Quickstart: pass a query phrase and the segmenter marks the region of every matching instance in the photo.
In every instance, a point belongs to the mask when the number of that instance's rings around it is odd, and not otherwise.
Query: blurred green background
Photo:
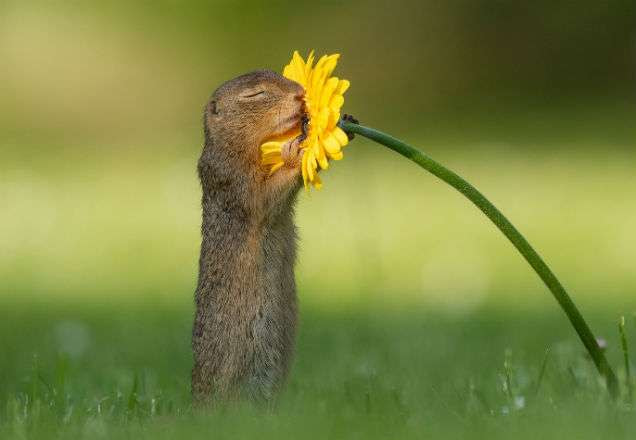
[[[532,241],[574,293],[601,304],[613,297],[636,298],[636,204],[635,8],[633,1],[534,2],[528,6],[506,1],[392,2],[242,2],[101,2],[4,2],[0,11],[0,149],[1,244],[0,271],[5,295],[78,295],[81,299],[140,291],[189,302],[194,283],[199,235],[199,190],[194,166],[202,144],[201,112],[208,96],[222,81],[257,67],[281,70],[294,50],[343,54],[336,73],[353,81],[345,109],[367,124],[388,131],[428,151],[482,189]],[[301,294],[319,302],[340,301],[357,294],[368,300],[432,302],[448,309],[467,310],[499,294],[512,303],[542,302],[547,296],[539,282],[500,234],[466,201],[406,161],[361,138],[349,146],[345,160],[328,170],[325,191],[302,194],[298,218],[302,242],[298,273]]]
[[[178,365],[180,402],[187,402],[188,338],[198,257],[200,213],[196,163],[202,144],[201,113],[209,94],[224,81],[246,71],[263,68],[281,71],[293,52],[342,53],[336,74],[351,81],[344,108],[363,122],[420,147],[476,185],[516,224],[559,276],[594,327],[609,339],[613,361],[618,362],[616,318],[636,310],[636,4],[633,0],[520,2],[503,0],[299,2],[161,1],[64,2],[3,0],[0,6],[0,320],[6,323],[0,341],[7,356],[0,364],[0,393],[19,393],[36,354],[50,367],[60,352],[116,353],[129,386],[139,350],[147,350],[148,363],[157,350],[169,350],[159,377]],[[381,338],[390,347],[392,327],[397,335],[408,334],[421,319],[443,320],[431,333],[441,338],[453,326],[459,334],[475,331],[473,342],[491,345],[486,349],[501,354],[510,346],[523,350],[533,347],[539,364],[543,347],[562,339],[578,344],[546,288],[501,234],[463,197],[390,151],[359,137],[346,148],[345,158],[324,173],[324,190],[301,194],[297,216],[301,240],[297,275],[304,329],[300,342],[297,390],[308,358],[339,355],[322,344],[339,340],[331,324],[353,314],[351,331],[366,332],[357,350],[372,349],[378,328],[387,327]],[[147,335],[126,349],[123,328]],[[401,353],[418,352],[418,335]],[[482,323],[491,330],[481,334],[473,322]],[[113,333],[120,336],[116,342],[98,336]],[[433,358],[441,352],[435,344],[428,354]],[[392,352],[377,347],[380,359]],[[466,372],[446,366],[460,378]],[[105,374],[96,365],[89,375]]]

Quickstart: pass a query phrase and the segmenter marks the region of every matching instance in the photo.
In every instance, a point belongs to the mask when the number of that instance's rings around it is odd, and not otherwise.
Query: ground
[[[631,438],[636,429],[635,410],[623,402],[613,403],[573,332],[558,313],[523,313],[484,308],[460,317],[427,312],[424,308],[368,307],[361,305],[332,311],[313,304],[302,304],[302,323],[296,360],[288,386],[274,409],[235,407],[214,411],[193,411],[189,394],[191,306],[166,302],[149,306],[152,300],[142,301],[107,300],[91,304],[16,301],[4,304],[0,328],[3,355],[0,361],[0,438],[258,438],[539,438]],[[618,334],[611,324],[601,329],[609,342],[609,357],[620,365]],[[595,316],[602,322],[611,323],[607,316]]]

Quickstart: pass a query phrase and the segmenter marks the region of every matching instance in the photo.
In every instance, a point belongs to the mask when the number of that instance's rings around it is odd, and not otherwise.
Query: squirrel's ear
[[[218,113],[217,109],[216,102],[215,100],[211,100],[208,105],[208,111],[212,114],[217,115]]]

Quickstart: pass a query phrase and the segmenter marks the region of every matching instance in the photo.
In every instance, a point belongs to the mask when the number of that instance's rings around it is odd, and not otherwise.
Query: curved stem
[[[590,355],[600,374],[604,377],[611,396],[615,399],[619,393],[618,382],[615,374],[598,345],[597,341],[589,327],[574,303],[552,271],[519,231],[510,222],[490,201],[466,180],[417,149],[393,137],[379,131],[345,120],[340,120],[340,126],[345,132],[358,134],[375,141],[393,150],[416,163],[460,192],[482,211],[513,244],[543,281],[549,289],[567,316]]]

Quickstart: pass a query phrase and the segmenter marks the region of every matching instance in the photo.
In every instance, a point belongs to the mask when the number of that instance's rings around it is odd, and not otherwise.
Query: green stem
[[[460,176],[434,160],[419,150],[387,134],[349,121],[341,120],[340,125],[345,132],[358,134],[375,141],[393,150],[416,163],[460,192],[482,211],[514,245],[547,286],[567,316],[590,355],[600,374],[605,378],[608,389],[612,398],[616,399],[619,393],[618,382],[615,374],[600,348],[595,337],[584,319],[572,300],[551,270],[523,236],[497,208],[483,195],[474,187]]]
[[[619,323],[619,331],[621,339],[621,344],[623,352],[625,371],[625,378],[627,393],[627,402],[632,405],[633,399],[633,385],[631,375],[631,369],[629,357],[629,350],[627,342],[627,338],[625,328],[625,317],[621,316]]]

